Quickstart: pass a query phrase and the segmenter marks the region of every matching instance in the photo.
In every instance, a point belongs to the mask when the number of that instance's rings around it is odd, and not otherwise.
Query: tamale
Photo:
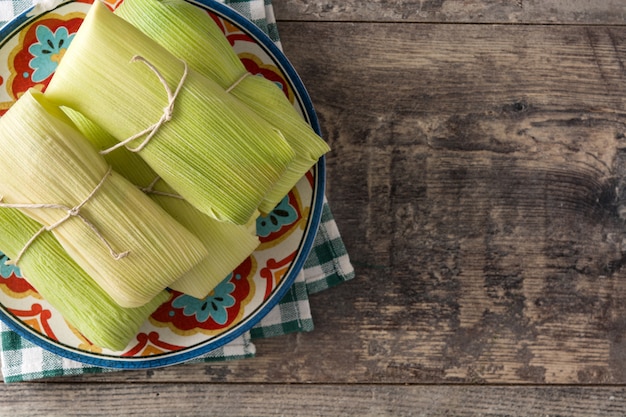
[[[69,324],[75,327],[84,337],[97,346],[117,351],[123,350],[149,316],[157,307],[168,299],[169,295],[166,291],[161,291],[145,305],[135,308],[122,308],[81,268],[69,256],[50,231],[40,235],[30,248],[21,258],[19,265],[23,277],[37,290],[39,294],[57,310]],[[0,248],[9,258],[15,258],[21,250],[25,242],[40,229],[41,225],[16,209],[2,208],[0,212]]]

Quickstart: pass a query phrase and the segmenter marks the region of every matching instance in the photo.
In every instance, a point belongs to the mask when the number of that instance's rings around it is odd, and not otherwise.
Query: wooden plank
[[[346,383],[423,383],[622,384],[626,382],[626,293],[624,203],[626,88],[623,63],[626,58],[626,28],[469,25],[286,23],[282,25],[284,48],[308,87],[333,153],[328,156],[328,197],[357,271],[355,280],[311,298],[316,330],[312,333],[257,341],[258,358],[223,364],[197,365],[79,378],[75,381],[235,382]]]
[[[405,2],[390,2],[386,0],[373,0],[366,3],[356,0],[274,0],[273,4],[277,18],[282,20],[299,21],[319,20],[323,21],[408,22],[473,23],[577,24],[622,25],[626,22],[626,5],[621,0],[607,0],[599,2],[576,0],[547,0],[543,1],[523,0],[428,0]]]
[[[315,313],[335,323],[336,333],[325,340],[360,359],[354,369],[343,369],[339,361],[327,368],[339,367],[347,380],[569,383],[625,382],[624,344],[625,302],[623,201],[626,31],[622,28],[588,27],[332,24],[282,25],[285,49],[311,91],[326,136],[335,150],[329,157],[329,197],[357,269],[359,281],[325,297],[329,304]],[[332,302],[340,303],[347,296],[347,317],[336,318]]]
[[[230,416],[308,416],[351,415],[364,417],[401,416],[524,416],[621,417],[626,411],[626,393],[623,387],[466,387],[347,385],[261,385],[205,384],[184,385],[174,384],[85,384],[78,385],[50,384],[8,385],[0,389],[0,415],[14,417],[40,415],[55,417],[114,415],[119,416],[205,416],[209,415]]]

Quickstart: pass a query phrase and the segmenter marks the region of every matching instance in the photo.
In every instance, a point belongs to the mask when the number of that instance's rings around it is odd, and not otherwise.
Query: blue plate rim
[[[197,358],[221,347],[247,332],[274,308],[292,286],[297,276],[301,271],[313,245],[322,217],[326,179],[325,156],[322,156],[314,167],[315,175],[311,208],[305,236],[300,243],[297,256],[279,286],[266,301],[241,324],[229,329],[217,339],[186,348],[181,351],[170,352],[161,356],[133,357],[98,356],[87,352],[82,353],[73,348],[70,350],[63,348],[59,342],[53,342],[31,329],[17,323],[22,323],[0,305],[0,320],[19,335],[34,344],[48,351],[68,359],[99,367],[119,369],[148,369],[174,365]],[[237,11],[223,4],[213,0],[185,0],[190,3],[214,12],[242,29],[256,40],[257,44],[271,56],[291,83],[307,121],[318,135],[322,136],[319,122],[310,97],[301,79],[292,65],[284,54],[265,32]],[[14,32],[39,16],[31,15],[34,5],[0,28],[0,43],[4,42]],[[70,0],[59,4],[56,9],[74,1]]]

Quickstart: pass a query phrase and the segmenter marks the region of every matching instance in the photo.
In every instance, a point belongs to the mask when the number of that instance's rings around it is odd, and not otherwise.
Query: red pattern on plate
[[[23,298],[29,296],[33,296],[37,298],[41,298],[35,289],[27,280],[14,273],[13,273],[8,277],[0,277],[0,289],[7,294],[15,298]]]
[[[121,356],[146,356],[163,353],[167,351],[176,351],[181,349],[184,347],[161,341],[160,336],[157,332],[152,332],[148,333],[139,333],[136,337],[138,343]]]
[[[14,315],[21,318],[23,322],[39,332],[57,341],[57,339],[49,323],[53,313],[49,309],[44,309],[40,304],[36,303],[32,305],[30,310],[8,309]]]
[[[264,297],[267,298],[276,285],[280,282],[295,257],[295,251],[293,253],[282,259],[277,261],[276,259],[272,258],[268,260],[265,267],[260,270],[260,276],[266,280],[266,288]]]

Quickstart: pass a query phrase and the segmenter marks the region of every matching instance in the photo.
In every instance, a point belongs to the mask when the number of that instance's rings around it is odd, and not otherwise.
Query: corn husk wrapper
[[[0,167],[0,191],[5,203],[20,204],[59,204],[72,208],[84,203],[79,212],[83,218],[72,216],[51,231],[69,255],[122,307],[136,307],[146,304],[176,279],[201,261],[208,253],[199,240],[132,184],[114,171],[110,172],[106,162],[74,127],[62,110],[48,103],[40,92],[30,90],[23,95],[0,120]],[[55,224],[69,212],[65,209],[51,208],[20,208],[22,212],[43,225],[48,226]],[[121,254],[127,250],[129,255],[117,260],[111,250]],[[84,219],[88,220],[94,228],[90,227]],[[25,252],[33,250],[27,246]]]
[[[236,225],[231,223],[218,221],[200,212],[185,200],[176,197],[176,191],[161,180],[155,184],[153,192],[147,194],[178,221],[197,236],[208,251],[208,255],[202,261],[171,284],[170,288],[201,299],[205,297],[232,271],[251,254],[260,242],[256,235],[255,218],[252,225]],[[146,188],[158,176],[139,155],[123,148],[104,156],[105,160],[120,174],[139,187]],[[110,134],[83,115],[70,109],[64,110],[83,134],[96,149],[102,149],[113,145],[117,142]]]
[[[130,24],[112,13],[100,2],[95,1],[53,76],[45,94],[57,103],[79,111],[109,132],[120,141],[130,138],[157,123],[164,115],[164,109],[173,100],[174,106],[171,119],[158,128],[150,141],[139,153],[162,178],[187,200],[201,211],[219,220],[245,225],[253,215],[265,195],[284,171],[295,154],[280,133],[227,93],[219,85],[189,68],[186,76],[184,63]],[[160,73],[172,90],[182,86],[175,100],[168,99],[164,86],[157,76],[155,70]],[[132,141],[128,147],[133,148],[143,143],[146,136]],[[144,59],[140,62],[131,62],[137,54]]]
[[[297,154],[281,178],[264,198],[259,208],[261,212],[267,213],[273,209],[309,169],[329,150],[328,146],[303,119],[297,112],[281,90],[272,82],[260,76],[249,76],[240,80],[246,69],[215,22],[205,11],[182,0],[125,0],[114,12],[131,23],[187,63],[198,72],[214,80],[226,89],[234,85],[230,93],[260,116],[282,132],[286,140]]]
[[[20,260],[20,269],[23,276],[38,292],[46,300],[60,313],[67,322],[78,330],[84,337],[97,346],[117,351],[123,350],[149,316],[157,307],[168,299],[169,294],[164,290],[143,306],[135,308],[122,308],[81,268],[69,256],[53,235],[48,232],[40,235]],[[0,248],[9,257],[16,257],[27,240],[40,229],[41,225],[16,209],[2,208],[0,212]]]

